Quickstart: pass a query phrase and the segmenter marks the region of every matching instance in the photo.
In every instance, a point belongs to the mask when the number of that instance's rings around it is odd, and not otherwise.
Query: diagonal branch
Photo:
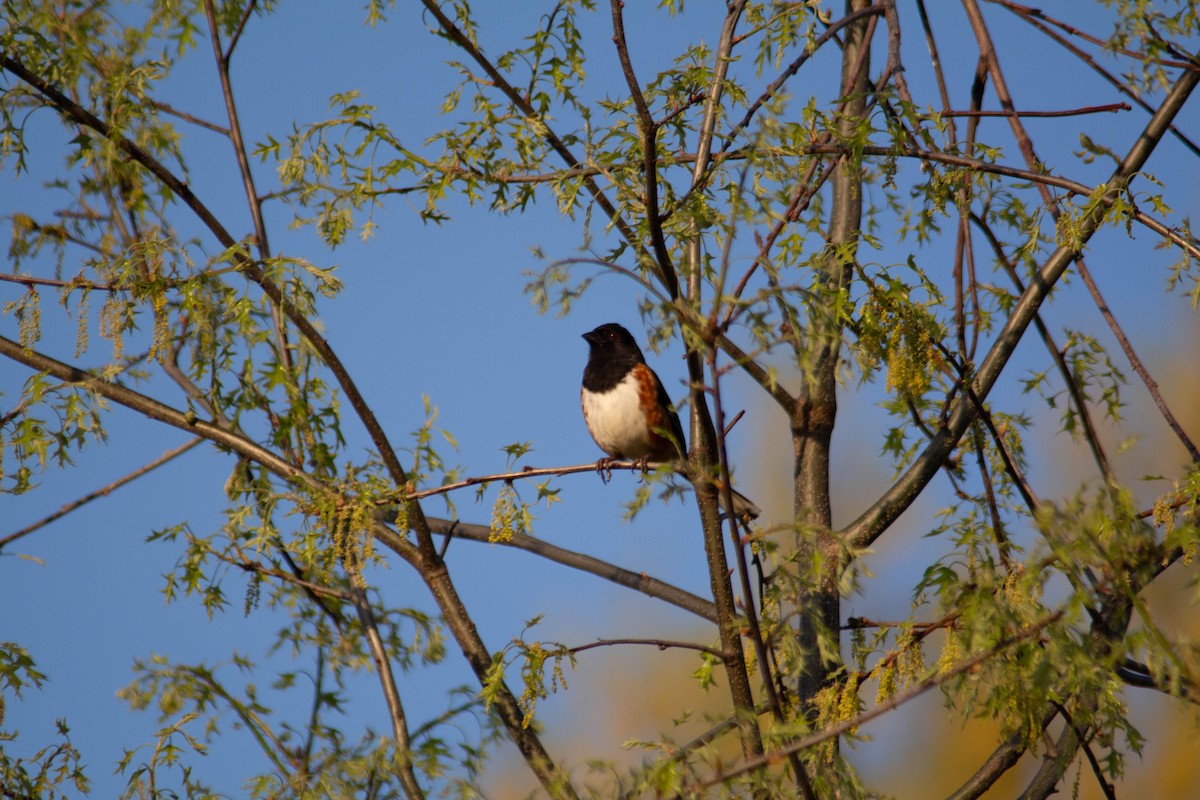
[[[323,492],[327,489],[317,480],[269,450],[246,438],[225,428],[178,410],[141,393],[25,347],[10,339],[0,336],[0,355],[66,382],[80,385],[113,402],[128,408],[146,417],[209,440],[259,464],[286,481]]]
[[[981,401],[987,397],[1052,287],[1076,258],[1078,251],[1099,229],[1111,204],[1124,192],[1126,184],[1145,163],[1200,80],[1200,72],[1188,71],[1183,73],[1107,182],[1107,191],[1087,208],[1081,216],[1075,242],[1062,244],[1047,258],[1015,305],[1011,314],[979,368],[974,381],[976,395]],[[868,547],[915,499],[937,472],[950,454],[974,417],[974,405],[969,398],[959,397],[944,426],[909,468],[882,496],[841,532],[854,548]]]
[[[1114,480],[1113,473],[1083,394],[1053,337],[1039,314],[1034,317],[1035,327],[1059,373],[1067,390],[1084,431],[1084,437],[1090,448],[1098,469],[1111,484]],[[1020,293],[1025,292],[1025,284],[1020,278],[1006,252],[987,221],[972,213],[971,220],[981,231],[991,246],[996,259]]]
[[[494,540],[491,529],[487,526],[433,517],[428,517],[433,533],[446,537],[448,541],[456,538],[514,548],[526,551],[571,568],[592,574],[621,586],[633,589],[653,598],[661,600],[711,622],[717,622],[716,608],[712,602],[665,582],[650,576],[643,571],[628,570],[591,556],[562,548],[532,536],[517,534],[506,540]]]
[[[972,776],[952,794],[946,800],[976,800],[991,788],[999,778],[1015,765],[1028,749],[1028,738],[1023,730],[1010,736],[1002,742]],[[1047,703],[1036,722],[1037,729],[1044,731],[1053,721],[1059,712],[1054,704]]]
[[[0,539],[0,552],[7,545],[61,518],[94,500],[109,495],[114,491],[183,454],[204,441],[204,437],[196,437],[175,448],[170,449],[154,460],[106,485],[64,505],[53,513]]]

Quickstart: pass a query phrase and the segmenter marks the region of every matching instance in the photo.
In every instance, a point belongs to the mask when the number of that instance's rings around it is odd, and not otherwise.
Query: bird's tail
[[[737,491],[731,489],[732,497],[732,515],[740,519],[754,519],[761,515],[761,509],[752,501]],[[723,487],[718,487],[720,501],[727,514],[731,511],[726,505]]]

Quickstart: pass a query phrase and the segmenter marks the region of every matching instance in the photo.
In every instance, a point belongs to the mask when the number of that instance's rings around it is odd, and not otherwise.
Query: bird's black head
[[[589,345],[589,358],[584,373],[584,387],[592,391],[607,392],[620,382],[633,366],[644,362],[644,358],[635,340],[628,330],[616,323],[606,323],[582,335]]]
[[[632,356],[638,360],[642,360],[642,355],[636,341],[627,329],[616,323],[606,323],[581,336],[588,342],[593,355],[606,354],[618,357],[628,358]]]

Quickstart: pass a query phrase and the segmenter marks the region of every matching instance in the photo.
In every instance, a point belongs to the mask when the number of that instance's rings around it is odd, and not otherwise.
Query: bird
[[[607,457],[600,460],[600,466],[612,459],[621,459],[673,463],[677,470],[686,457],[685,440],[681,422],[659,377],[648,365],[635,339],[626,328],[616,323],[606,323],[582,335],[589,346],[589,357],[583,373],[581,403],[585,423],[593,439]],[[740,518],[753,518],[762,513],[754,503],[735,491],[733,495],[733,513]]]

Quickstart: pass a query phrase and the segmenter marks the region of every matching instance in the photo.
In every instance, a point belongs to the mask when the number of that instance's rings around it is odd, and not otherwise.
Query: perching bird
[[[680,420],[660,379],[646,363],[643,355],[632,335],[618,323],[608,323],[582,335],[590,347],[589,358],[583,374],[581,402],[587,428],[598,446],[611,458],[679,463],[685,459],[684,435]],[[737,492],[733,492],[735,516],[756,518],[761,512],[755,504]]]

